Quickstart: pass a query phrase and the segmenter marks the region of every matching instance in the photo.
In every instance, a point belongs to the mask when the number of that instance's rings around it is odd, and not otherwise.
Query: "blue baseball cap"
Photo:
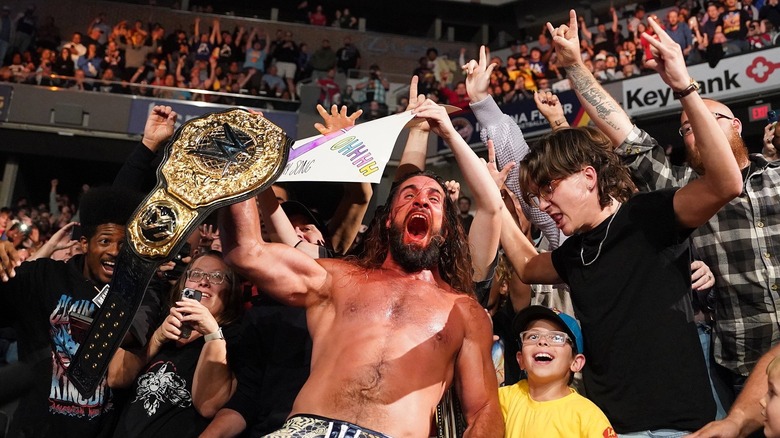
[[[554,322],[562,327],[563,331],[572,339],[575,341],[573,346],[576,354],[583,353],[584,347],[584,343],[582,333],[579,325],[575,318],[555,308],[550,308],[539,305],[532,305],[519,312],[515,317],[512,324],[512,330],[516,337],[519,337],[519,333],[525,330],[530,323],[537,320],[542,319]]]

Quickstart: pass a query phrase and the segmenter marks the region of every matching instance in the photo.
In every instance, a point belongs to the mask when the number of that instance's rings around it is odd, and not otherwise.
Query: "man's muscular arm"
[[[267,243],[262,240],[258,212],[254,198],[220,210],[220,236],[226,262],[244,276],[257,285],[262,285],[263,290],[282,302],[289,305],[304,307],[325,293],[325,285],[329,273],[316,261],[294,248],[283,244]]]
[[[455,382],[468,426],[464,434],[464,438],[496,438],[504,436],[504,423],[498,399],[498,386],[494,367],[491,359],[492,327],[487,313],[476,301],[464,297],[455,305],[459,308],[464,326],[464,338],[455,366]]]

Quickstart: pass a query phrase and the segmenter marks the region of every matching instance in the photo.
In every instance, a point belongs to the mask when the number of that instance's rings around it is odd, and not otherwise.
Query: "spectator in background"
[[[640,23],[645,24],[645,8],[641,3],[635,7],[634,12],[632,16],[628,21],[628,29],[629,31],[637,29],[637,28]]]
[[[108,41],[108,36],[112,30],[111,26],[106,22],[106,16],[104,12],[100,12],[93,20],[88,27],[87,32],[90,33],[92,29],[96,28],[100,30],[100,34],[98,40],[98,44],[105,46]]]
[[[753,3],[755,2],[752,0],[741,0],[742,9],[747,13],[750,19],[755,21],[759,19],[759,11],[757,7]]]
[[[14,24],[15,30],[12,47],[19,52],[24,52],[32,46],[37,29],[38,16],[35,14],[36,8],[35,4],[31,4],[26,8],[24,12],[17,17]]]
[[[72,59],[75,65],[76,65],[80,57],[87,53],[87,48],[82,43],[82,34],[79,32],[74,32],[71,41],[65,43],[62,47],[67,47],[70,51]]]
[[[468,234],[470,230],[471,225],[473,221],[474,217],[470,212],[471,206],[471,199],[467,196],[463,195],[458,198],[457,202],[459,213],[458,218],[466,233]]]
[[[542,59],[542,50],[535,47],[530,50],[530,55],[528,59],[528,66],[533,74],[535,79],[541,78],[546,76],[547,71],[547,67],[546,63]]]
[[[80,57],[77,64],[77,68],[84,71],[86,77],[90,79],[95,79],[101,76],[102,70],[102,60],[97,52],[97,48],[95,44],[89,44],[86,55]]]
[[[738,8],[736,0],[725,0],[724,4],[726,9],[719,17],[719,21],[722,27],[722,31],[726,39],[726,49],[728,55],[734,55],[748,50],[749,46],[747,42],[748,22],[750,18],[747,12]]]
[[[320,88],[321,92],[318,101],[324,108],[329,108],[333,105],[337,105],[341,103],[341,92],[339,84],[335,80],[336,71],[334,66],[327,72],[326,76],[317,80],[317,84]]]
[[[690,53],[693,47],[692,44],[692,32],[687,23],[683,21],[680,21],[680,17],[677,10],[670,10],[667,14],[667,23],[666,32],[672,39],[675,42],[681,47],[683,54],[687,61]]]
[[[766,19],[770,21],[775,29],[780,29],[780,0],[766,0],[766,1],[759,11],[759,19],[763,20]]]
[[[277,73],[277,65],[271,65],[266,73],[262,77],[261,86],[261,90],[266,92],[269,97],[281,97],[286,88],[285,81]]]
[[[53,16],[50,15],[45,17],[43,25],[39,26],[36,35],[35,45],[39,48],[44,48],[52,50],[56,50],[61,45],[61,35],[60,30],[56,25]]]
[[[336,52],[338,72],[343,73],[348,75],[349,70],[359,69],[361,58],[359,50],[353,45],[350,36],[345,36],[343,42],[343,46]]]
[[[441,82],[439,90],[446,99],[446,103],[457,107],[461,109],[467,109],[470,102],[470,99],[467,93],[465,81],[458,81],[455,85],[455,89],[453,90],[448,87],[445,82]]]
[[[246,42],[245,49],[245,60],[243,66],[245,70],[252,68],[261,73],[264,73],[265,69],[265,64],[269,53],[270,41],[270,37],[266,31],[264,34],[264,40],[260,39],[256,28],[252,27]]]
[[[763,30],[759,21],[750,21],[748,24],[748,29],[747,40],[749,45],[751,49],[760,49],[771,46],[771,39],[770,34]]]
[[[610,12],[612,19],[611,27],[608,30],[603,22],[599,22],[596,32],[591,32],[586,25],[583,17],[579,17],[580,30],[582,31],[584,37],[591,41],[595,52],[605,51],[611,53],[615,52],[616,37],[618,32],[618,21],[616,9],[611,6]]]
[[[297,64],[299,55],[299,50],[298,46],[293,40],[293,32],[286,31],[281,42],[274,49],[272,55],[276,66],[278,70],[278,76],[285,80],[287,85],[287,89],[290,93],[292,98],[295,99],[295,86],[294,81],[298,68]]]
[[[314,72],[327,72],[331,69],[336,67],[337,59],[336,53],[332,48],[329,39],[326,38],[322,40],[321,45],[312,55],[310,59],[310,64]]]
[[[298,83],[311,77],[312,73],[311,59],[311,55],[308,50],[308,46],[305,42],[301,42],[299,46],[296,75],[294,79],[294,83]]]
[[[10,7],[4,4],[0,10],[0,65],[4,65],[5,58],[11,43],[13,22],[10,17]]]
[[[358,29],[358,19],[352,15],[348,8],[344,8],[341,15],[339,22],[341,28],[348,29]]]
[[[94,44],[96,47],[98,56],[103,56],[104,52],[104,45],[99,42],[99,40],[101,33],[101,29],[96,27],[92,27],[86,35],[82,37],[82,44],[88,48],[90,44]]]
[[[309,14],[309,24],[316,26],[327,26],[327,18],[323,11],[323,6],[318,4],[315,8],[315,10]]]
[[[365,95],[365,108],[363,108],[366,113],[370,113],[370,103],[375,101],[385,114],[387,113],[386,94],[390,87],[390,83],[383,75],[378,65],[374,64],[369,67],[369,76],[365,78],[360,82],[355,85],[355,89],[363,91]]]

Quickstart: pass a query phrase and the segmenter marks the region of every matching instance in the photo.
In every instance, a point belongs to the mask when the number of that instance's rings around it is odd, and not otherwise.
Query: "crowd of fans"
[[[517,324],[502,329],[498,323],[492,326],[502,342],[494,344],[497,380],[512,385],[522,380],[517,366],[510,380],[508,363],[514,359],[506,344],[519,338],[523,359],[518,358],[518,366],[526,368],[529,389],[522,389],[514,398],[525,400],[534,397],[534,385],[544,384],[548,366],[528,363],[562,364],[556,377],[559,391],[545,402],[569,397],[572,374],[584,368],[583,352],[587,350],[595,372],[603,373],[591,378],[588,396],[599,405],[590,416],[602,416],[597,432],[580,436],[616,436],[610,421],[619,432],[667,428],[668,416],[673,430],[696,430],[715,418],[715,397],[708,402],[713,383],[708,380],[709,341],[703,343],[704,357],[700,353],[701,334],[692,323],[692,292],[701,292],[719,282],[733,281],[732,277],[749,274],[744,268],[726,273],[727,268],[739,263],[723,262],[723,266],[716,265],[718,258],[711,256],[708,262],[713,268],[695,268],[690,264],[690,248],[684,238],[699,226],[707,233],[705,236],[721,237],[727,224],[715,231],[705,228],[706,222],[717,211],[725,211],[724,216],[740,218],[750,232],[724,249],[694,242],[703,253],[762,259],[753,253],[757,235],[752,228],[763,229],[763,222],[736,213],[741,202],[739,191],[745,188],[751,201],[757,199],[751,181],[757,181],[761,175],[778,175],[778,164],[765,162],[765,158],[776,157],[776,125],[770,124],[765,131],[765,156],[751,156],[749,161],[744,143],[741,142],[741,124],[726,106],[710,100],[705,104],[698,95],[695,83],[689,85],[689,76],[661,73],[684,106],[680,134],[690,147],[699,146],[704,151],[704,162],[690,164],[709,167],[708,174],[697,169],[686,170],[686,175],[698,172],[703,181],[673,181],[684,187],[677,192],[666,189],[633,196],[634,182],[629,183],[629,169],[622,168],[617,154],[627,154],[641,146],[645,155],[636,160],[665,159],[656,142],[632,123],[597,83],[642,74],[650,43],[670,66],[671,73],[686,72],[681,52],[689,64],[702,61],[716,64],[723,57],[771,45],[777,34],[772,20],[780,17],[776,0],[768,1],[759,8],[748,0],[739,8],[733,0],[696,9],[686,1],[666,13],[665,29],[656,24],[664,20],[654,18],[648,22],[641,4],[626,21],[626,33],[620,27],[617,9],[612,8],[610,25],[600,22],[594,29],[579,21],[581,35],[567,37],[573,42],[568,49],[557,41],[566,37],[561,27],[554,31],[558,34],[554,50],[550,36],[545,29],[533,43],[518,41],[512,44],[511,55],[503,59],[486,55],[483,47],[477,60],[465,61],[469,57],[466,48],[455,61],[439,54],[436,48],[430,48],[414,70],[409,93],[404,101],[395,102],[400,110],[415,109],[427,123],[412,126],[403,160],[415,159],[421,162],[403,162],[398,168],[396,188],[400,187],[399,195],[391,194],[385,217],[376,223],[400,228],[406,239],[428,239],[427,229],[419,232],[422,227],[433,227],[423,213],[428,208],[409,207],[412,203],[445,204],[452,214],[458,201],[460,216],[432,216],[453,227],[452,235],[442,233],[440,241],[459,240],[421,262],[405,260],[402,269],[393,268],[395,275],[422,268],[439,273],[453,247],[470,248],[471,255],[452,259],[474,274],[466,277],[478,298],[484,298],[485,306],[497,322],[504,312],[514,317],[521,306],[531,304],[529,285],[523,285],[523,302],[514,301],[513,286],[509,283],[516,278],[548,283],[571,283],[583,331],[591,336],[585,345],[578,324],[552,315],[540,319],[555,323],[551,328],[530,318],[518,330]],[[347,38],[337,52],[323,39],[321,47],[309,56],[305,45],[295,43],[292,31],[279,31],[273,41],[268,33],[240,27],[232,31],[221,29],[219,19],[213,20],[208,30],[200,19],[195,19],[193,35],[177,29],[169,35],[162,26],[140,22],[111,25],[100,15],[88,27],[86,34],[75,33],[69,41],[43,44],[28,30],[37,28],[34,7],[27,10],[15,21],[14,28],[0,28],[0,37],[7,37],[9,64],[2,69],[7,80],[82,89],[86,92],[130,93],[167,99],[194,99],[225,103],[233,94],[248,93],[284,99],[298,99],[296,84],[312,76],[322,91],[322,104],[345,103],[355,109],[363,109],[366,120],[391,112],[390,83],[378,64],[371,65],[366,76],[342,91],[337,78],[360,66],[360,53]],[[267,252],[262,263],[235,255],[224,260],[217,251],[223,243],[208,224],[194,233],[197,250],[206,255],[187,253],[196,258],[180,274],[171,290],[170,305],[162,306],[162,323],[138,341],[152,346],[135,352],[122,348],[118,357],[129,364],[120,370],[109,368],[108,385],[112,388],[132,388],[137,396],[127,400],[118,419],[119,430],[129,433],[177,415],[179,424],[193,423],[180,415],[183,411],[193,415],[198,424],[189,424],[192,433],[206,432],[206,427],[226,427],[221,414],[259,415],[260,402],[254,398],[262,397],[267,403],[279,402],[259,389],[260,384],[238,373],[248,370],[227,361],[227,351],[239,343],[234,338],[242,306],[240,289],[233,264],[253,276],[254,284],[273,290],[278,285],[270,281],[275,278],[306,278],[306,272],[286,270],[289,257],[298,266],[343,267],[340,260],[304,266],[304,256],[288,248],[272,267]],[[230,212],[222,216],[226,254],[238,247],[236,235],[240,232],[250,234],[246,240],[262,242],[257,238],[263,229],[269,238],[311,255],[309,251],[321,258],[349,252],[371,197],[370,184],[343,189],[347,208],[336,208],[346,216],[325,225],[304,206],[287,202],[288,193],[282,195],[269,189],[243,206],[230,207]],[[74,252],[86,251],[84,270],[74,272],[88,279],[86,289],[100,290],[97,283],[107,283],[101,276],[93,287],[91,270],[110,266],[105,272],[114,273],[114,260],[99,260],[97,245],[102,238],[85,233],[83,243],[49,253],[42,249],[47,241],[79,221],[77,205],[70,196],[59,192],[59,182],[52,179],[48,203],[18,199],[13,206],[0,209],[0,239],[5,241],[0,259],[18,253],[21,260],[39,257],[63,260],[74,256]],[[579,74],[601,101],[615,109],[608,118],[596,117],[599,109],[589,102],[581,102],[599,128],[570,128],[553,92],[556,82],[564,80],[566,72],[573,78]],[[459,196],[459,184],[452,182],[436,183],[429,176],[403,173],[410,167],[424,171],[429,132],[435,132],[449,143],[461,173],[475,195],[475,214],[472,216],[470,199]],[[531,98],[556,132],[531,151],[510,116],[501,113],[499,106]],[[417,102],[419,92],[435,102],[445,102],[463,109],[472,108],[482,127],[484,138],[490,138],[488,161],[480,161],[474,152],[460,137],[443,109],[427,100]],[[173,135],[176,116],[169,107],[156,106],[148,117],[143,140],[131,157],[149,157],[145,171],[153,173],[152,156]],[[156,386],[145,381],[155,376],[169,373],[167,378],[177,383],[170,375],[185,374],[185,363],[189,368],[188,384],[175,388],[185,396],[147,402],[141,393]],[[572,165],[572,169],[543,179],[528,169],[563,156],[564,148],[590,148],[580,155],[587,157]],[[419,311],[439,312],[438,308],[421,301],[412,308],[402,303],[386,312],[376,312],[367,305],[362,309],[363,314],[391,320],[396,334],[399,327],[412,327],[406,334],[420,329],[397,315],[401,313]],[[449,349],[440,368],[455,369],[456,374],[476,369],[469,361],[454,362],[454,357],[474,356],[474,351],[489,344],[482,342],[478,349],[468,346],[459,349],[451,345],[458,336],[446,331],[453,338],[439,345]],[[208,303],[211,297],[232,297],[224,306],[203,309],[202,305],[184,300],[179,293],[183,287],[201,287]],[[545,234],[552,257],[538,254],[532,243],[523,236],[530,227],[529,220]],[[312,341],[299,341],[299,345],[277,342],[268,356],[295,349],[297,358],[312,358]],[[634,257],[624,286],[614,282],[614,263],[640,251],[651,258]],[[386,373],[377,392],[385,391],[384,386],[395,388],[398,377],[432,379],[425,372]],[[368,304],[386,291],[359,287],[349,311],[354,313],[358,304]],[[375,346],[374,336],[357,336],[339,352],[356,351],[362,353]],[[191,358],[183,358],[185,350],[181,348],[192,342],[182,335],[182,322],[189,322],[203,342],[192,346]],[[734,375],[726,384],[735,395],[747,374],[732,364],[720,364]],[[32,265],[50,271],[55,264],[24,264],[18,268],[24,281],[32,277]],[[314,342],[325,342],[321,322],[311,310]],[[506,254],[502,271],[493,280],[499,242]],[[649,43],[637,36],[651,28],[667,31]],[[206,364],[218,364],[217,370],[225,383],[209,386],[216,371],[203,371]],[[737,367],[753,366],[761,352],[754,348]],[[317,384],[332,384],[319,377],[310,381],[301,399],[316,405],[306,398]],[[525,420],[544,431],[553,427],[544,419],[526,417]],[[310,367],[314,376],[322,370],[322,356],[313,356],[319,363],[300,365],[308,372]],[[460,397],[494,392],[494,383],[484,385],[485,391],[474,391],[474,384]],[[758,193],[764,195],[777,188],[777,176],[766,177],[767,187]],[[324,12],[316,8],[306,15],[312,25],[328,20],[317,17]],[[338,284],[345,289],[361,284],[350,270],[350,279]],[[364,329],[373,335],[386,329],[382,324],[365,324]],[[561,66],[555,54],[566,53],[577,61]],[[605,298],[625,308],[603,313]],[[496,403],[463,403],[467,413],[473,406],[486,406],[496,412]],[[250,400],[241,400],[246,394],[237,386],[251,382]],[[405,289],[403,298],[439,297],[440,294],[409,294]],[[268,359],[264,350],[249,350],[253,359]],[[414,365],[427,366],[439,353],[430,354]],[[481,308],[471,311],[473,321],[487,317]],[[702,318],[700,330],[709,334],[712,321]],[[43,285],[28,288],[23,296],[42,293]],[[658,167],[641,166],[638,160],[632,173],[644,169],[661,172]],[[710,204],[705,212],[700,203],[684,202],[687,196]],[[322,114],[326,125],[335,130],[332,121],[338,116]],[[521,176],[509,176],[514,163],[521,164]],[[446,324],[460,324],[448,307]],[[430,410],[420,409],[414,404],[415,413],[422,412],[426,428]],[[29,330],[50,331],[45,324],[30,324]],[[489,367],[480,362],[479,375],[490,376]],[[273,387],[285,379],[269,379],[261,384]],[[559,248],[560,231],[572,237]],[[400,361],[385,364],[392,371],[401,370]],[[211,397],[198,397],[205,381]],[[643,352],[649,351],[647,357],[629,354],[631,347]],[[460,79],[463,65],[469,78],[469,87]],[[106,404],[88,408],[109,410],[108,397],[100,400]],[[259,226],[256,201],[267,228]],[[615,336],[617,330],[606,330],[611,327],[622,329],[631,336]],[[653,278],[658,284],[639,285],[643,278]],[[552,424],[573,422],[569,417],[552,420]],[[709,317],[714,308],[704,308],[697,313]],[[191,405],[176,405],[179,400],[191,397]],[[603,372],[600,364],[621,364]],[[286,395],[293,395],[301,388],[284,388]],[[616,342],[617,348],[610,352],[605,341]],[[279,209],[290,218],[277,222]],[[157,138],[155,132],[162,125],[168,130]],[[86,199],[95,189],[81,187]],[[379,239],[381,230],[367,238],[368,242]],[[408,214],[402,227],[396,223],[402,214]],[[431,393],[439,391],[429,381],[425,385]],[[230,388],[230,395],[208,386]],[[46,350],[45,361],[59,359]],[[651,210],[665,214],[654,215],[635,214]],[[348,312],[333,312],[333,318],[343,318]],[[658,342],[658,338],[667,339],[674,349]],[[251,272],[246,266],[254,262],[260,268]],[[331,354],[334,363],[344,358],[341,354]],[[348,359],[342,367],[332,367],[346,374]],[[329,327],[334,334],[342,327],[337,323]],[[614,187],[599,184],[615,184],[616,178],[626,181]],[[40,423],[27,420],[29,427],[42,427]],[[395,336],[387,344],[412,336]],[[96,222],[99,227],[123,222]],[[749,249],[744,251],[733,250],[739,243]],[[194,94],[192,89],[220,93]],[[513,426],[512,419],[505,419],[507,431]],[[670,412],[653,411],[663,404]],[[371,267],[371,276],[385,268]],[[16,289],[5,296],[22,296]],[[569,409],[557,409],[559,415],[570,413]],[[597,272],[591,281],[584,272]],[[360,114],[348,117],[350,126]],[[476,416],[465,415],[472,426]],[[741,17],[755,12],[744,24]],[[496,290],[490,289],[489,279],[495,281]],[[657,396],[657,400],[644,399],[646,394]],[[544,407],[522,407],[523,412]],[[500,433],[485,433],[479,436],[500,436]],[[270,359],[261,366],[276,366]],[[43,315],[49,317],[57,312],[47,310]],[[615,393],[606,391],[613,388],[626,389]],[[250,415],[243,424],[253,426]],[[306,302],[324,306],[313,298]],[[28,333],[18,333],[28,343]],[[510,272],[507,263],[517,272],[517,277]],[[389,287],[388,296],[399,291]],[[613,235],[608,234],[616,217]],[[155,138],[153,148],[145,142]],[[653,241],[653,237],[662,237],[664,242]],[[655,305],[659,297],[666,305]],[[597,318],[600,314],[619,318]],[[138,435],[155,435],[146,430]],[[653,274],[674,274],[674,278]],[[450,374],[441,383],[453,380]],[[610,237],[602,255],[602,245]],[[61,415],[60,412],[49,412],[46,415]],[[517,158],[514,153],[530,154]],[[729,334],[718,335],[729,341]],[[597,409],[606,406],[604,415]],[[769,240],[779,234],[770,232]],[[765,252],[764,258],[770,259],[771,253]],[[70,324],[65,332],[71,337]],[[223,312],[234,313],[229,319]],[[335,292],[328,301],[335,302]],[[42,383],[49,384],[48,374]],[[409,344],[392,344],[406,348]],[[289,326],[278,331],[287,333]],[[584,88],[576,88],[581,96]],[[640,174],[631,174],[638,181]],[[340,229],[347,223],[349,230]],[[482,330],[489,340],[488,330]]]
[[[390,90],[385,78],[375,81],[373,72],[354,87],[348,86],[344,77],[362,69],[360,52],[348,36],[336,50],[326,38],[313,52],[305,43],[298,42],[291,31],[277,30],[272,37],[267,29],[239,26],[233,29],[224,28],[217,17],[207,24],[197,17],[191,33],[183,29],[170,30],[157,23],[131,22],[107,23],[104,13],[91,21],[83,31],[64,39],[51,16],[40,23],[34,5],[12,18],[10,8],[4,5],[0,19],[0,80],[112,93],[236,104],[237,94],[296,101],[301,83],[314,83],[322,89],[319,104],[339,103],[383,115],[405,106],[402,101],[386,102],[384,91]],[[722,57],[775,45],[780,27],[780,5],[774,0],[756,6],[752,0],[702,3],[694,0],[683,0],[660,18],[667,32],[682,47],[688,63],[707,62],[714,66]],[[603,82],[623,79],[649,72],[644,65],[648,48],[641,38],[642,32],[649,31],[645,17],[654,15],[639,4],[632,10],[610,8],[608,20],[586,23],[582,16],[579,20],[582,56],[590,70]],[[501,105],[531,98],[534,91],[553,89],[553,84],[566,78],[552,51],[548,31],[544,26],[537,38],[530,41],[513,41],[507,58],[494,57],[495,68],[491,82],[491,94]],[[420,78],[421,91],[437,101],[463,107],[468,103],[465,90],[458,82],[466,52],[463,48],[457,60],[440,54],[432,47],[412,72]],[[343,28],[355,28],[357,21],[347,9],[333,11],[330,17],[321,4],[298,3],[296,21],[318,26],[330,25]],[[371,72],[379,71],[379,66],[372,66]]]

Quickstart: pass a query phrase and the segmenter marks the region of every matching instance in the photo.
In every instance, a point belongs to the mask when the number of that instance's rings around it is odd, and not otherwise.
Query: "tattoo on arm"
[[[579,65],[573,65],[566,68],[567,75],[571,80],[576,91],[579,92],[583,99],[595,109],[599,118],[616,131],[620,130],[616,123],[611,119],[610,115],[614,113],[620,114],[621,109],[615,107],[614,102],[606,93],[604,89],[600,87],[591,73],[587,71]]]

